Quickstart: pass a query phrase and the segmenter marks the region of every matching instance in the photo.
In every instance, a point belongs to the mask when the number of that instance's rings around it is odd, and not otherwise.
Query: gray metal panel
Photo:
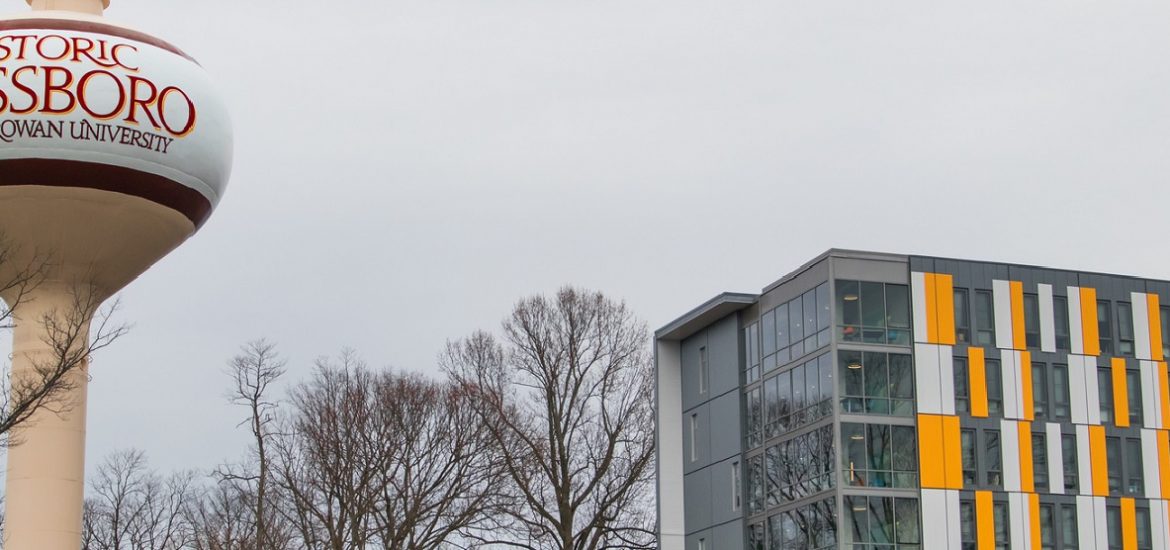
[[[704,404],[685,413],[682,418],[684,463],[684,473],[688,474],[704,467],[710,462],[710,438],[711,432],[710,413],[708,404]],[[697,421],[697,425],[694,446],[694,460],[692,460],[691,423],[693,418]]]
[[[733,511],[732,463],[740,459],[737,457],[714,464],[710,467],[711,495],[712,524],[719,524],[742,517],[742,511]]]
[[[909,270],[907,261],[883,260],[872,260],[849,258],[833,258],[833,274],[836,279],[857,280],[903,284],[909,284]]]
[[[692,540],[690,533],[695,533],[707,528],[711,525],[710,493],[711,489],[710,469],[707,468],[688,474],[684,477],[685,523],[688,541]],[[687,547],[691,547],[689,542]]]
[[[738,390],[740,383],[740,371],[739,348],[740,331],[737,315],[732,314],[711,325],[707,331],[707,342],[710,366],[709,394],[703,397],[709,399],[713,396],[719,396],[729,391]]]
[[[681,346],[682,386],[682,406],[684,411],[688,411],[702,403],[706,396],[701,396],[699,392],[700,385],[699,380],[700,348],[708,345],[708,332],[703,330],[683,340]]]
[[[711,431],[710,444],[710,454],[712,462],[722,460],[738,455],[741,451],[741,429],[740,422],[741,416],[740,391],[728,393],[712,401],[709,406]]]
[[[738,550],[744,548],[745,541],[743,540],[744,530],[742,519],[719,525],[714,528],[714,546],[709,548],[721,550]]]

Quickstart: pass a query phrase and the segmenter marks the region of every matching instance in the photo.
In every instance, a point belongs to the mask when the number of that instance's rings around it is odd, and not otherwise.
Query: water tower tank
[[[44,317],[71,312],[80,291],[97,303],[115,293],[196,232],[215,208],[228,182],[233,140],[227,111],[205,72],[195,60],[173,45],[149,34],[107,21],[102,15],[110,0],[29,0],[32,10],[20,15],[0,17],[0,234],[10,246],[10,257],[0,268],[0,282],[41,257],[50,260],[43,284],[14,310],[12,377],[30,376],[38,362],[53,353],[46,344]],[[43,410],[15,434],[20,443],[7,452],[5,550],[77,550],[80,546],[84,477],[86,383],[90,374],[87,367],[72,374],[74,383],[63,414]],[[16,296],[0,294],[11,305]]]

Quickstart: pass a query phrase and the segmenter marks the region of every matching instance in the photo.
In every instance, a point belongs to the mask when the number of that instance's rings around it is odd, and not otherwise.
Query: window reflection
[[[839,385],[842,413],[908,416],[914,415],[914,396],[913,364],[910,354],[840,350],[838,354],[839,360]]]
[[[837,330],[841,341],[910,346],[910,311],[909,288],[904,285],[857,281],[837,280],[836,285],[837,299]]]
[[[920,516],[918,499],[909,498],[871,497],[848,495],[844,497],[845,508],[842,515],[841,541],[850,549],[917,550],[921,542]]]
[[[835,498],[829,498],[817,502],[778,513],[767,519],[769,550],[837,550],[837,519]]]
[[[788,369],[766,380],[762,386],[765,394],[766,412],[766,436],[770,438],[782,435],[788,431],[813,423],[832,414],[832,394],[833,388],[831,358],[831,354],[825,354]]]
[[[918,487],[916,434],[914,427],[877,424],[841,423],[842,472],[846,485],[862,487],[880,487],[913,488]]]
[[[761,317],[763,336],[763,353],[766,357],[763,363],[769,367],[782,367],[789,362],[828,345],[830,341],[830,303],[828,283],[823,283],[817,287],[765,313]]]

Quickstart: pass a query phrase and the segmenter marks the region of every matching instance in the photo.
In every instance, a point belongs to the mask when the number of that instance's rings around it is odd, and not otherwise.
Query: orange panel
[[[932,273],[924,273],[924,278],[926,310],[927,343],[938,344],[938,321],[937,302],[936,275]]]
[[[1136,523],[1135,500],[1132,498],[1120,498],[1121,510],[1121,519],[1123,550],[1137,550],[1137,536]]]
[[[1020,375],[1021,387],[1023,398],[1023,418],[1029,421],[1034,420],[1034,401],[1032,371],[1030,351],[1021,351],[1019,364],[1020,368]]]
[[[949,274],[935,274],[936,303],[937,335],[939,344],[950,345],[955,345],[955,323],[953,277]]]
[[[1129,413],[1126,368],[1125,358],[1113,358],[1111,361],[1113,388],[1115,423],[1118,427],[1129,427]]]
[[[1157,361],[1161,361],[1165,359],[1163,352],[1163,336],[1161,332],[1161,328],[1159,296],[1156,294],[1147,294],[1147,308],[1149,324],[1150,345],[1151,358]]]
[[[956,416],[943,416],[941,425],[943,440],[944,453],[943,457],[946,488],[958,490],[963,488],[960,419]]]
[[[1170,496],[1170,432],[1159,430],[1155,432],[1158,446],[1159,471],[1161,487],[1161,493],[1163,497]]]
[[[977,533],[977,546],[978,550],[995,550],[995,538],[994,507],[991,491],[976,491],[975,494]]]
[[[968,359],[970,402],[971,416],[985,418],[989,416],[985,366],[985,349],[978,347],[969,347],[968,352]]]
[[[1016,281],[1010,281],[1010,293],[1013,345],[1014,349],[1021,350],[1026,349],[1025,324],[1023,297],[1023,287],[1022,282]]]
[[[1032,493],[1029,497],[1029,509],[1031,521],[1031,550],[1042,550],[1041,526],[1040,521],[1039,506],[1039,495]]]
[[[1019,457],[1021,484],[1021,492],[1035,493],[1034,480],[1034,468],[1033,457],[1031,423],[1024,421],[1018,422]]]
[[[947,484],[945,463],[944,456],[943,417],[938,415],[919,414],[918,419],[918,424],[921,474],[921,484],[922,488],[945,489]]]
[[[1089,426],[1090,462],[1092,477],[1092,495],[1104,497],[1109,495],[1107,459],[1105,440],[1105,428],[1101,426]]]
[[[1159,390],[1162,407],[1162,428],[1170,428],[1170,376],[1168,374],[1167,362],[1156,362],[1156,368],[1158,375]]]
[[[1080,301],[1084,355],[1096,356],[1100,355],[1100,347],[1098,327],[1097,306],[1096,291],[1092,288],[1086,288],[1082,287],[1080,290]]]

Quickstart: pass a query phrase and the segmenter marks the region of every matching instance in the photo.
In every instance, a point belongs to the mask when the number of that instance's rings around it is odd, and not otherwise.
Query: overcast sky
[[[221,206],[201,232],[126,289],[122,316],[134,331],[97,357],[91,373],[88,449],[90,468],[114,448],[142,447],[159,468],[207,468],[243,454],[242,410],[227,405],[225,364],[243,342],[262,336],[275,341],[290,364],[289,382],[306,376],[314,358],[352,346],[373,365],[434,372],[435,358],[446,342],[480,328],[494,329],[518,297],[572,283],[624,298],[655,329],[722,290],[755,292],[827,248],[840,247],[1006,261],[1170,278],[1167,248],[1170,142],[1170,2],[731,1],[487,0],[470,1],[115,0],[106,17],[165,38],[195,56],[219,83],[234,116],[236,138],[234,175]],[[2,0],[5,12],[27,10],[21,0]]]

